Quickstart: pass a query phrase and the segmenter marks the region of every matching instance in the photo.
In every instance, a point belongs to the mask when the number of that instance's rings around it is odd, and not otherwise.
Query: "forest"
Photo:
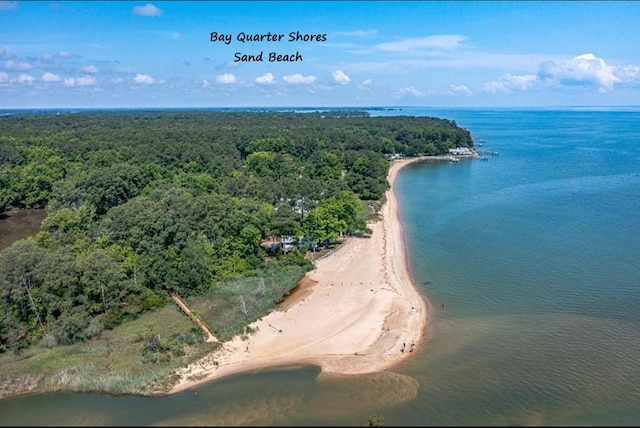
[[[215,291],[237,279],[254,275],[275,278],[279,272],[291,270],[301,275],[312,266],[306,254],[330,244],[340,237],[368,233],[373,203],[383,201],[390,154],[409,156],[445,154],[453,147],[474,147],[469,131],[446,119],[404,116],[372,117],[364,111],[292,112],[262,111],[116,111],[51,114],[20,113],[0,117],[0,211],[41,208],[48,212],[39,234],[16,242],[0,252],[0,352],[18,351],[36,343],[51,348],[85,341],[141,314],[169,304],[171,291],[185,297],[216,296]],[[295,243],[287,253],[267,244],[284,241]],[[270,302],[272,306],[294,285],[295,281]]]

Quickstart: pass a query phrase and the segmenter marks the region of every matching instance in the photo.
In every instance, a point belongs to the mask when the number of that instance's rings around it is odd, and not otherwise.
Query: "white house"
[[[455,147],[457,148],[449,149],[449,153],[453,155],[471,155],[472,153],[470,149],[466,147]]]

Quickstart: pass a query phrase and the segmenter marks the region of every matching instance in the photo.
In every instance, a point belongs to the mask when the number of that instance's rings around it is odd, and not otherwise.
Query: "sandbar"
[[[207,357],[178,371],[179,379],[169,392],[176,393],[215,379],[256,370],[290,366],[313,365],[320,367],[320,375],[359,375],[386,371],[414,355],[423,343],[431,309],[429,303],[414,282],[408,268],[402,226],[398,217],[398,203],[394,190],[395,179],[400,168],[420,158],[406,158],[392,161],[388,173],[390,188],[386,194],[386,200],[381,209],[381,220],[368,224],[373,233],[365,237],[350,237],[333,252],[316,262],[313,270],[309,271],[298,286],[298,290],[277,309],[251,325],[252,333],[236,336]]]

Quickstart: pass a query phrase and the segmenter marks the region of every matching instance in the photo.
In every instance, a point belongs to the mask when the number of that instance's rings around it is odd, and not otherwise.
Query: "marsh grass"
[[[106,330],[98,337],[75,345],[47,348],[35,345],[19,354],[9,353],[0,354],[0,399],[16,394],[58,391],[101,392],[116,394],[146,394],[165,391],[175,383],[175,370],[188,364],[212,351],[218,345],[205,343],[201,334],[190,319],[182,314],[176,306],[168,305],[161,309],[143,314],[138,319],[124,323],[111,330]],[[182,355],[172,357],[169,361],[150,363],[143,361],[141,354],[144,343],[144,334],[151,331],[159,335],[162,341],[173,346],[182,345]]]
[[[139,318],[122,323],[112,330],[105,330],[92,339],[69,346],[57,346],[45,340],[18,353],[7,352],[0,355],[0,399],[19,394],[61,391],[88,392],[101,392],[113,394],[148,394],[165,392],[177,382],[176,370],[200,359],[214,351],[221,344],[204,342],[204,333],[172,302],[163,308],[142,314]],[[254,276],[249,276],[219,283],[209,295],[188,299],[188,303],[209,326],[220,340],[225,341],[238,334],[250,334],[249,324],[276,309],[279,301],[298,284],[308,270],[308,266],[293,265],[261,272]],[[245,312],[240,305],[244,302]]]
[[[247,276],[217,283],[213,291],[205,296],[190,298],[186,301],[210,328],[219,340],[226,341],[244,332],[249,324],[261,318],[277,308],[278,302],[299,283],[308,270],[308,266],[288,266],[283,268],[260,272],[253,276]]]

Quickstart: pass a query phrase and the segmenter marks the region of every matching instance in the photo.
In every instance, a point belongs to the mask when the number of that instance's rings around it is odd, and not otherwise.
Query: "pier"
[[[170,294],[172,298],[183,312],[187,315],[206,333],[207,337],[206,342],[219,342],[219,341],[205,322],[197,315],[193,311],[189,305],[175,292],[171,292]]]

